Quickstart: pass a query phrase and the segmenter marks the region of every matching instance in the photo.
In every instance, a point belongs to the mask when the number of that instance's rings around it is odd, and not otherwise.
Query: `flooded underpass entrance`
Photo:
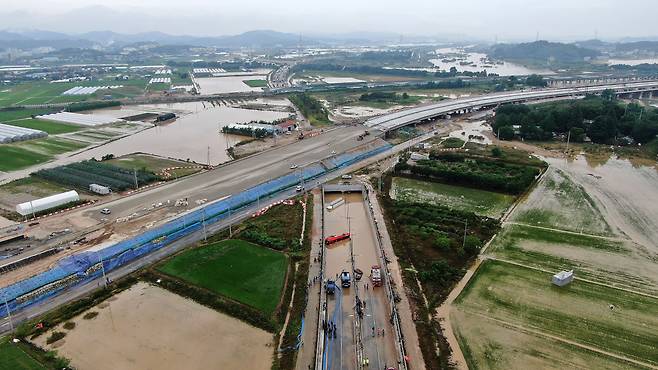
[[[376,369],[398,368],[398,354],[396,350],[394,332],[390,316],[391,306],[385,290],[386,278],[379,268],[381,264],[375,231],[361,185],[352,185],[342,188],[329,185],[324,190],[325,277],[336,283],[335,294],[327,294],[327,322],[324,336],[325,340],[322,369],[359,369],[365,367]],[[341,275],[349,272],[350,286],[342,286]],[[377,276],[377,271],[381,271],[381,285],[373,275]]]

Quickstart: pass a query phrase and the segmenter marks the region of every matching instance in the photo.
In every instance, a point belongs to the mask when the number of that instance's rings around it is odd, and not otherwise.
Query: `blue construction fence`
[[[22,281],[0,289],[0,317],[6,317],[9,311],[17,311],[42,301],[75,285],[84,283],[96,278],[104,272],[111,271],[153,251],[160,249],[178,239],[202,228],[204,224],[212,224],[228,216],[229,210],[236,211],[252,203],[298,184],[302,181],[308,181],[323,175],[327,172],[320,164],[314,164],[297,171],[255,186],[242,192],[216,202],[211,203],[181,216],[147,232],[95,251],[85,251],[66,257],[59,261],[55,267]],[[391,148],[389,143],[367,151],[343,154],[330,159],[337,168],[343,168],[364,159],[381,153]]]

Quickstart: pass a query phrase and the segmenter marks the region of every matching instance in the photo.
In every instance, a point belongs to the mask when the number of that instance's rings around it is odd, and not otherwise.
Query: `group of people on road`
[[[336,338],[337,336],[337,329],[336,324],[332,321],[327,322],[323,319],[322,325],[323,329],[327,334],[328,338]]]
[[[384,337],[385,333],[384,328],[377,328],[377,330],[373,324],[372,329],[372,335],[374,338],[376,333],[376,336],[380,336]]]

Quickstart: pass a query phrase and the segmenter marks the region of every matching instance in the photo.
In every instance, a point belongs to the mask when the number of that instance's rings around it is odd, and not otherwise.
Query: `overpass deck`
[[[612,90],[619,94],[658,90],[658,81],[643,81],[630,83],[597,85],[568,88],[521,91],[491,94],[445,101],[434,104],[407,109],[373,118],[366,121],[365,125],[371,128],[388,131],[443,115],[464,110],[477,109],[494,106],[501,104],[574,96],[582,96],[586,94],[600,93],[606,90]]]

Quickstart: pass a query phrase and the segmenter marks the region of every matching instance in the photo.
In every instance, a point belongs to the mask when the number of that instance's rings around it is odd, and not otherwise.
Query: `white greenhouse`
[[[80,199],[79,194],[73,190],[66,192],[57,194],[43,198],[37,199],[30,202],[21,203],[16,206],[16,212],[23,216],[26,216],[63,205],[72,202],[79,201]]]
[[[47,133],[43,131],[9,125],[0,123],[0,143],[6,143],[29,140],[48,136]]]

